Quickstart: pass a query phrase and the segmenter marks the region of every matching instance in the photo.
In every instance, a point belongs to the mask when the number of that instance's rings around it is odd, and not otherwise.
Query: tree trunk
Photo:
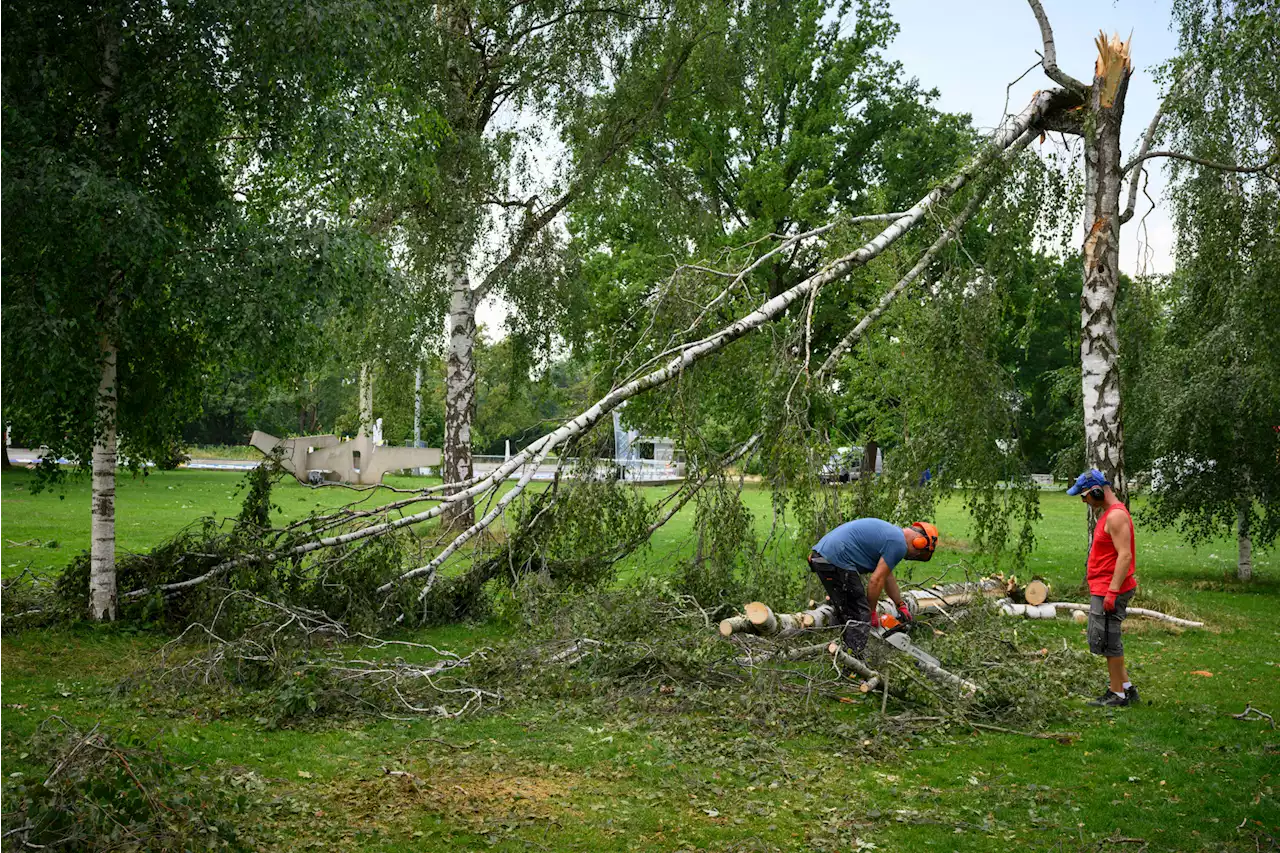
[[[116,420],[118,396],[116,387],[117,353],[115,345],[105,333],[102,338],[101,349],[103,359],[97,401],[95,441],[92,457],[92,491],[91,554],[89,589],[90,617],[97,621],[114,621],[117,615],[117,586],[114,553],[115,540],[114,521],[115,479],[117,455]]]
[[[1239,501],[1237,512],[1238,536],[1238,551],[1237,574],[1238,580],[1247,582],[1251,581],[1253,572],[1252,559],[1252,546],[1250,530],[1249,498],[1243,498]]]
[[[443,453],[443,478],[445,484],[465,482],[473,477],[471,434],[475,411],[476,392],[475,383],[474,344],[476,331],[475,304],[468,276],[459,264],[452,269],[448,320],[449,336],[445,383],[445,431]],[[447,527],[470,527],[474,522],[474,506],[470,498],[452,503],[441,521]]]
[[[414,447],[416,448],[421,446],[421,409],[422,398],[421,394],[422,376],[422,368],[420,364],[416,369],[415,374],[414,415],[413,433]]]
[[[0,471],[4,471],[9,469],[9,425],[4,422],[4,410],[0,410]]]
[[[873,440],[868,440],[865,446],[861,466],[860,476],[874,478],[876,473],[876,465],[878,454],[878,447],[877,442]]]
[[[1086,465],[1103,471],[1122,500],[1126,498],[1115,304],[1119,281],[1119,244],[1122,176],[1120,133],[1130,72],[1128,45],[1115,37],[1108,42],[1099,38],[1099,56],[1084,125],[1085,151],[1085,203],[1084,207],[1083,282],[1081,301],[1081,353]],[[1091,539],[1097,515],[1091,511],[1087,526]]]
[[[368,363],[363,363],[361,367],[359,390],[359,400],[358,404],[359,414],[359,421],[358,434],[364,436],[372,435],[373,417],[373,382],[372,369]]]

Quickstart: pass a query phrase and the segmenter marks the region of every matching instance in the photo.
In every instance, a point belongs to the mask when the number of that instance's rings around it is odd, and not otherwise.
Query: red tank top
[[[1105,523],[1108,515],[1115,510],[1121,510],[1129,517],[1128,509],[1123,503],[1117,503],[1106,509],[1098,519],[1087,563],[1087,581],[1091,594],[1104,596],[1108,594],[1116,566],[1117,552],[1112,538],[1105,529]],[[1124,593],[1137,587],[1135,576],[1136,562],[1135,539],[1132,520],[1130,515],[1130,545],[1131,563],[1126,577],[1119,592]]]

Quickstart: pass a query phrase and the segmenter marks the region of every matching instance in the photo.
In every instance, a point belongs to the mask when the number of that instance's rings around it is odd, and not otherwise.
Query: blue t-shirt
[[[812,549],[836,567],[861,573],[872,573],[882,557],[891,570],[906,556],[907,550],[902,528],[879,519],[871,518],[862,518],[841,525],[828,532]]]

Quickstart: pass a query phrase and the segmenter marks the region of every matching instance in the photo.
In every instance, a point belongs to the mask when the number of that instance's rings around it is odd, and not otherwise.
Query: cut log
[[[1038,606],[1043,604],[1048,601],[1051,590],[1050,584],[1041,578],[1034,578],[1028,582],[1023,591],[1026,603],[1032,605]]]
[[[851,670],[865,680],[860,687],[861,692],[866,693],[873,689],[881,683],[879,673],[869,667],[866,663],[851,655],[837,642],[832,642],[827,647],[828,652],[833,655],[836,663],[843,668]]]
[[[914,604],[913,614],[933,610],[941,610],[951,606],[968,603],[979,597],[1000,596],[1006,594],[1003,579],[991,577],[974,582],[962,582],[925,587],[904,592],[903,596],[910,606]]]
[[[752,630],[752,625],[745,615],[736,615],[721,621],[719,625],[719,631],[722,636],[729,637],[735,633],[746,632]]]
[[[1055,604],[1036,605],[1028,604],[1017,604],[1005,599],[997,603],[1004,615],[1017,616],[1033,619],[1051,619],[1057,616]]]
[[[1204,622],[1180,618],[1149,609],[1136,607],[1129,607],[1126,612],[1130,615],[1139,616],[1185,628],[1202,628],[1206,626]],[[1050,606],[1064,611],[1089,612],[1089,605],[1070,602],[1053,602]]]
[[[803,625],[807,628],[820,628],[833,624],[835,616],[835,608],[830,604],[814,607],[814,602],[810,602],[811,609],[804,611],[800,614]]]

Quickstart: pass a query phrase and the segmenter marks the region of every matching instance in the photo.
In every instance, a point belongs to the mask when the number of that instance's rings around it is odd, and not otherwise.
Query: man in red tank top
[[[1091,652],[1106,657],[1110,684],[1108,691],[1088,704],[1105,707],[1121,707],[1138,703],[1138,693],[1131,683],[1125,664],[1121,630],[1128,606],[1137,589],[1134,526],[1126,506],[1118,499],[1104,475],[1095,468],[1080,475],[1067,493],[1081,496],[1084,503],[1101,512],[1094,533],[1087,564],[1087,581],[1091,596],[1087,635]]]

